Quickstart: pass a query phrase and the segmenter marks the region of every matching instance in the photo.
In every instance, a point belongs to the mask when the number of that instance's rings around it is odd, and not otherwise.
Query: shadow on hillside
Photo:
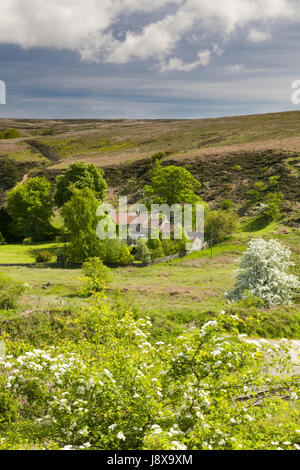
[[[246,232],[253,232],[262,230],[267,227],[270,223],[270,221],[264,217],[258,217],[248,222],[243,231]]]

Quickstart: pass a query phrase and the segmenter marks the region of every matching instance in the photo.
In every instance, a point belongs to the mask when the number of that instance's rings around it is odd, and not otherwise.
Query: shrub
[[[158,152],[152,155],[152,157],[151,157],[153,162],[160,161],[166,157],[166,156],[165,152],[159,151],[161,152]]]
[[[232,167],[234,171],[242,171],[243,169],[241,165],[237,164],[238,165],[235,165]]]
[[[80,291],[81,295],[89,296],[95,293],[104,291],[111,280],[110,272],[109,268],[104,265],[100,258],[94,257],[89,259],[82,265],[82,270],[84,274],[83,282],[84,284]]]
[[[247,192],[248,198],[248,204],[252,205],[257,203],[262,200],[263,196],[263,193],[267,190],[268,186],[265,183],[261,182],[257,182],[252,186],[254,187]]]
[[[297,277],[286,273],[289,267],[293,265],[290,261],[291,251],[275,240],[266,241],[262,239],[255,239],[249,242],[248,248],[239,261],[239,268],[237,271],[237,279],[234,288],[226,294],[227,299],[235,301],[241,299],[245,296],[245,291],[249,291],[253,296],[261,298],[267,306],[277,305],[290,304],[292,299],[294,290],[300,287],[300,283]]]
[[[18,306],[18,301],[25,289],[24,284],[16,281],[0,273],[0,309],[7,310],[14,309]]]
[[[32,245],[33,242],[32,237],[27,237],[29,238],[24,238],[22,244],[26,246]]]
[[[234,204],[232,200],[228,199],[226,199],[221,202],[220,206],[222,210],[227,211],[233,208]]]
[[[136,260],[143,262],[141,263],[146,263],[150,261],[151,259],[151,253],[149,249],[147,244],[147,240],[141,238],[137,240],[136,254],[135,255]]]
[[[101,242],[99,250],[99,256],[105,264],[110,265],[120,265],[120,266],[129,264],[133,262],[135,258],[131,254],[128,245],[118,240],[112,240],[108,239]]]
[[[165,254],[164,250],[162,246],[162,242],[160,239],[156,239],[148,238],[148,242],[147,243],[149,248],[151,252],[151,257],[152,259],[156,259],[161,258],[165,256]]]
[[[36,260],[37,263],[46,263],[51,261],[53,257],[52,253],[48,251],[42,251],[37,255]]]
[[[224,240],[238,230],[239,223],[238,222],[238,217],[235,213],[227,212],[220,210],[212,211],[207,214],[205,220],[205,237],[209,240],[212,232],[214,242],[220,242]]]
[[[12,139],[21,137],[21,135],[19,131],[15,129],[8,129],[8,130],[1,132],[0,133],[0,139]]]
[[[264,203],[261,206],[259,210],[259,214],[269,220],[273,220],[274,219],[280,215],[280,210],[283,204],[284,200],[284,195],[281,193],[275,192],[271,193],[272,192],[268,193],[264,199]]]

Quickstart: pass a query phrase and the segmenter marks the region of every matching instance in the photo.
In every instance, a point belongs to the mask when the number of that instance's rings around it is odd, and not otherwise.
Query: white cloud
[[[248,39],[253,42],[259,42],[270,37],[268,33],[261,31],[262,27],[277,20],[300,21],[300,3],[293,0],[124,0],[1,0],[0,43],[11,43],[25,48],[38,47],[47,47],[61,49],[67,48],[78,52],[84,60],[106,61],[119,64],[138,59],[144,60],[153,59],[157,60],[165,70],[178,70],[189,71],[200,65],[206,65],[205,60],[209,61],[210,56],[199,58],[194,62],[187,63],[181,58],[171,57],[181,40],[191,38],[199,37],[199,47],[216,53],[237,28],[259,27],[250,30]],[[113,35],[114,27],[119,25],[121,15],[129,17],[132,13],[143,12],[147,21],[147,14],[161,11],[161,19],[150,22],[139,32],[135,24],[127,31],[122,31],[125,39],[119,40]],[[172,13],[166,14],[166,6],[172,6]]]
[[[247,37],[248,40],[252,42],[257,43],[262,42],[266,40],[271,39],[272,36],[268,33],[256,30],[257,29],[251,29]]]
[[[232,73],[236,73],[240,72],[244,69],[244,65],[242,64],[237,64],[233,65],[230,65],[226,67],[227,70]]]
[[[198,60],[188,63],[184,63],[182,59],[174,57],[175,58],[170,58],[168,62],[166,63],[163,62],[160,69],[162,73],[163,72],[175,70],[181,71],[188,72],[196,68],[201,65],[205,66],[209,65],[211,57],[211,53],[208,49],[204,51],[198,53]]]

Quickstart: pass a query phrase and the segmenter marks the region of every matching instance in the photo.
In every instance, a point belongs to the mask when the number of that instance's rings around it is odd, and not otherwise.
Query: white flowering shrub
[[[217,321],[210,321],[199,330],[184,334],[168,344],[161,341],[154,342],[151,337],[151,323],[149,318],[135,320],[131,312],[120,308],[112,311],[105,298],[98,297],[87,311],[81,313],[74,325],[79,340],[63,342],[57,347],[35,349],[28,344],[5,339],[7,355],[0,364],[0,449],[175,449],[295,449],[298,444],[294,425],[280,418],[288,405],[278,396],[282,390],[296,401],[299,385],[296,379],[284,375],[291,368],[287,345],[283,342],[278,346],[248,342],[236,332],[229,336],[226,327],[230,324],[234,332],[239,320],[235,315],[220,314]],[[268,390],[262,399],[257,394],[261,389]]]
[[[249,242],[248,248],[243,254],[239,262],[239,267],[236,273],[236,283],[233,289],[225,294],[230,301],[237,301],[244,297],[245,291],[249,291],[253,296],[262,299],[266,306],[290,304],[295,290],[300,288],[300,282],[296,276],[287,273],[287,271],[293,264],[290,260],[291,252],[279,242],[275,240],[266,241],[262,239],[254,239]]]

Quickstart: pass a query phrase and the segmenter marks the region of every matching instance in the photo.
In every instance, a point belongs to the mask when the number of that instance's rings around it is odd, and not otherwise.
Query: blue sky
[[[7,83],[7,105],[0,105],[0,117],[35,118],[196,118],[293,110],[300,108],[291,103],[292,81],[300,79],[300,2],[295,0],[61,0],[1,0],[0,47],[0,79]]]

